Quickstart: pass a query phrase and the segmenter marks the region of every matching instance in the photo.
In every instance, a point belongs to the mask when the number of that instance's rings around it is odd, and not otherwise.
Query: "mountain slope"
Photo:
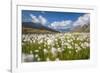
[[[47,33],[56,32],[60,32],[58,31],[53,29],[46,26],[40,24],[36,24],[31,22],[22,22],[22,32],[25,33]]]
[[[90,32],[90,24],[86,24],[82,26],[77,26],[73,28],[71,32]]]

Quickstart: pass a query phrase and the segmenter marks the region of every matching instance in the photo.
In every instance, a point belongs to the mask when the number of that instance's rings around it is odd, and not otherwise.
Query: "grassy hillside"
[[[22,27],[22,32],[23,34],[28,33],[56,33],[45,29],[40,29],[30,28]]]

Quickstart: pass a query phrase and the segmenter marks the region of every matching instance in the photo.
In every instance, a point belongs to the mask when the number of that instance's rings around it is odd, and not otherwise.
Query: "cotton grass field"
[[[75,60],[82,60],[89,59],[90,57],[90,34],[88,33],[78,33],[74,32],[76,33],[60,33],[44,34],[23,34],[22,37],[22,62],[35,62],[50,61],[60,61]]]

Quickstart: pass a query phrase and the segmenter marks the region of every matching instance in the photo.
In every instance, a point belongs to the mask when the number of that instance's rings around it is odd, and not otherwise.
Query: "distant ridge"
[[[43,25],[35,23],[29,22],[22,22],[22,32],[25,33],[46,33],[59,32],[59,31],[53,29]]]
[[[82,26],[77,26],[73,28],[71,32],[90,32],[90,24],[85,24]]]

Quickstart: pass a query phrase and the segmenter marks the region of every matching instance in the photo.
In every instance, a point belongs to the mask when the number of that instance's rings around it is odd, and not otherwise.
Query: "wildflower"
[[[41,49],[40,45],[39,48],[40,49]]]
[[[41,60],[38,56],[37,60],[40,61]]]
[[[72,41],[69,39],[66,41],[69,43]]]
[[[59,47],[61,46],[57,45],[55,46]]]
[[[57,41],[57,39],[54,40]]]
[[[89,43],[85,42],[84,45],[84,46],[89,47]]]
[[[32,54],[32,51],[30,51],[30,54]]]
[[[51,48],[51,52],[55,57],[57,50],[57,49],[53,47]]]
[[[58,52],[62,52],[61,48],[58,48]]]
[[[39,52],[39,50],[35,50],[35,52]]]
[[[46,61],[50,61],[50,60],[47,56]]]
[[[35,56],[37,59],[38,55],[38,54],[36,54]]]
[[[44,44],[44,47],[46,47],[46,44]]]
[[[48,45],[52,44],[52,40],[48,39],[50,40],[47,40]]]
[[[59,61],[59,58],[56,58],[56,61]]]
[[[78,46],[76,49],[77,49],[78,51],[82,49]]]
[[[71,51],[68,52],[71,54]]]
[[[47,53],[48,52],[47,49],[43,49],[44,53]]]
[[[74,51],[78,52],[80,50],[77,49]]]
[[[70,49],[72,49],[72,46],[70,45],[66,46]]]

